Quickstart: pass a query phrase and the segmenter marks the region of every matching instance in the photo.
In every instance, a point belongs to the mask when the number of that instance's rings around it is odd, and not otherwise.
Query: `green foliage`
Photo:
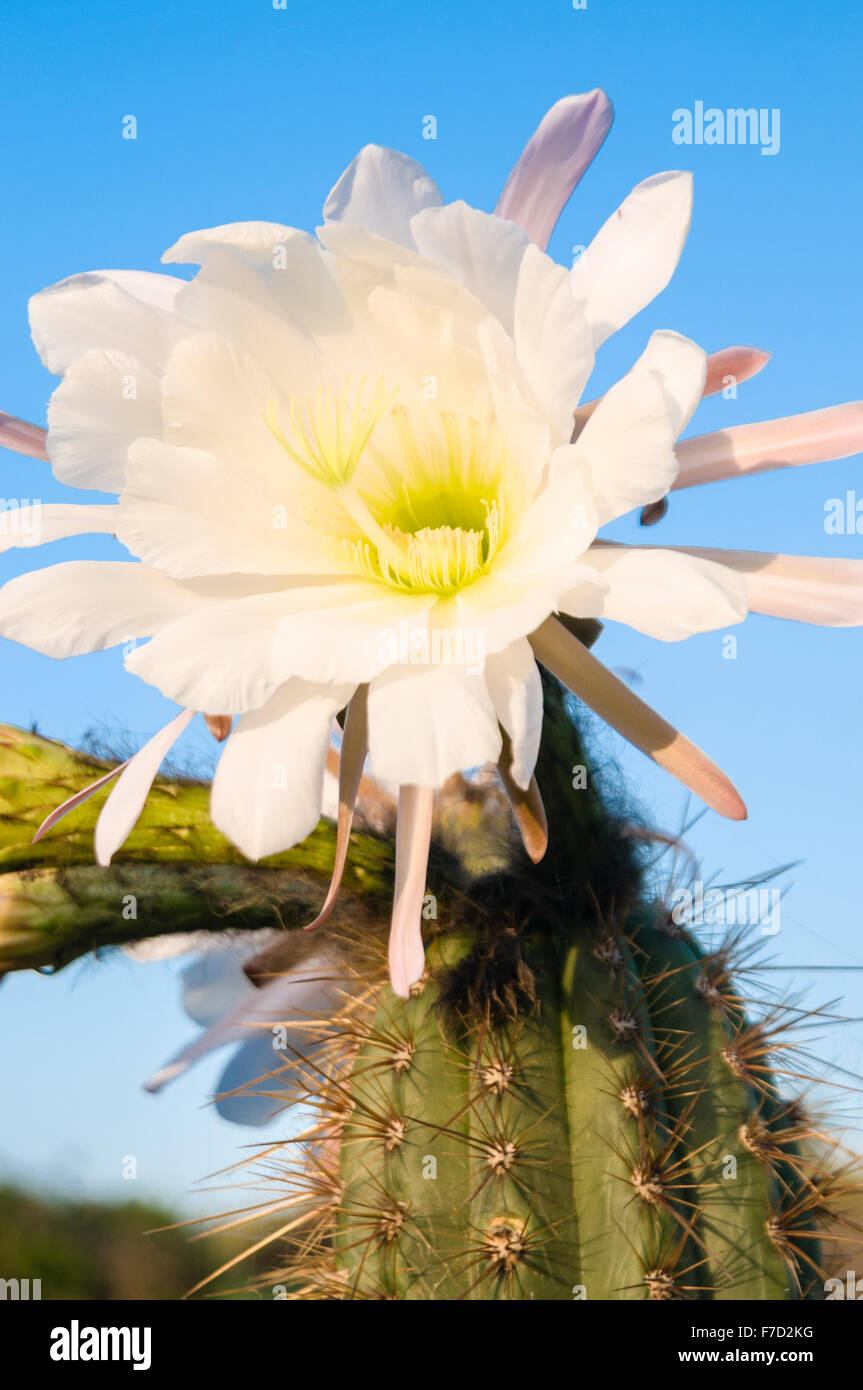
[[[0,1278],[40,1281],[42,1300],[179,1300],[212,1271],[214,1244],[191,1243],[188,1230],[159,1230],[175,1220],[165,1209],[142,1202],[112,1204],[63,1199],[44,1201],[10,1186],[0,1187]],[[224,1251],[235,1247],[223,1241]]]

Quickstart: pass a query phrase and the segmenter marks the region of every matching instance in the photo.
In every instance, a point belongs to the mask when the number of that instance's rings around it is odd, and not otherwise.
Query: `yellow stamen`
[[[432,407],[420,410],[392,404],[396,393],[387,391],[382,377],[363,405],[364,377],[352,392],[349,379],[341,391],[320,387],[314,396],[289,401],[290,437],[281,429],[273,401],[264,417],[270,431],[294,463],[337,498],[338,505],[330,514],[322,497],[310,500],[309,519],[325,534],[331,550],[345,568],[404,591],[452,594],[487,572],[505,541],[518,507],[499,425],[492,419],[485,423]],[[372,438],[382,416],[388,409],[392,427],[386,443]]]
[[[359,382],[350,411],[348,405],[351,392],[349,378],[338,394],[331,386],[318,388],[314,401],[309,395],[302,401],[292,398],[289,408],[293,443],[286,437],[278,421],[275,401],[270,401],[264,420],[273,436],[297,465],[318,482],[329,488],[343,488],[350,482],[381,416],[394,399],[397,392],[386,392],[383,377],[378,382],[367,405],[361,404],[365,380],[364,376]]]

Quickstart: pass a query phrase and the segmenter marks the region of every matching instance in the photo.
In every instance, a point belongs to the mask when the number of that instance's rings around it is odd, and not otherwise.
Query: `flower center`
[[[326,490],[333,506],[317,497],[310,507],[310,519],[322,531],[332,552],[346,568],[404,591],[449,594],[465,587],[489,569],[506,536],[513,509],[509,502],[506,452],[495,420],[486,424],[432,407],[410,411],[398,403],[381,378],[364,404],[364,379],[353,389],[349,380],[338,394],[330,388],[289,404],[290,434],[285,436],[272,403],[265,418],[270,430],[294,463]]]

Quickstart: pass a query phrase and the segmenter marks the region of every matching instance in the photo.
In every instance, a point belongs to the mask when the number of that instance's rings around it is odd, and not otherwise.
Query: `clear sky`
[[[552,0],[358,4],[267,0],[144,0],[135,6],[46,0],[5,12],[0,120],[4,214],[0,221],[0,407],[42,423],[52,384],[28,340],[28,295],[73,272],[106,267],[159,268],[160,253],[185,231],[235,220],[267,219],[312,229],[331,185],[362,143],[391,144],[425,163],[445,193],[491,210],[510,166],[544,111],[563,94],[604,86],[616,104],[616,122],[603,150],[569,205],[549,249],[567,263],[639,179],[663,169],[686,167],[695,172],[695,212],[689,242],[671,288],[604,349],[596,385],[605,387],[631,364],[654,327],[676,328],[711,350],[742,342],[773,350],[773,362],[732,401],[717,397],[700,407],[691,433],[813,409],[863,396],[860,247],[863,12],[849,0],[724,0],[721,6],[633,0]],[[705,816],[690,837],[709,877],[728,881],[800,859],[770,951],[777,965],[842,967],[834,971],[772,973],[769,980],[807,988],[813,1004],[843,995],[846,1016],[863,1016],[863,942],[860,938],[860,794],[863,760],[858,732],[863,630],[823,630],[752,617],[738,630],[737,660],[723,660],[721,632],[670,646],[609,628],[599,650],[606,663],[638,671],[640,693],[714,756],[738,783],[751,812],[744,825]],[[139,1157],[139,1188],[177,1202],[197,1177],[229,1161],[249,1135],[200,1108],[219,1074],[215,1063],[195,1069],[157,1099],[140,1093],[139,1081],[195,1030],[177,1007],[176,965],[137,965],[120,958],[75,966],[52,980],[31,975],[8,979],[0,991],[1,1173],[96,1193],[129,1193],[119,1174],[125,1154]],[[861,555],[861,537],[824,534],[825,503],[853,489],[863,500],[863,460],[857,459],[684,491],[649,540],[844,556]],[[91,728],[149,736],[174,708],[124,671],[118,651],[59,664],[3,642],[0,717],[76,742]],[[780,110],[779,153],[764,156],[758,147],[675,145],[671,137],[674,111],[704,105]],[[622,764],[634,798],[654,823],[671,830],[682,822],[681,790],[609,734],[602,747]],[[40,464],[0,450],[1,494],[8,499],[74,500]],[[110,555],[109,539],[87,539],[0,558],[0,581],[37,564]],[[863,1027],[853,1023],[820,1032],[820,1056],[853,1071],[863,1071]],[[436,116],[437,139],[423,140],[424,117]],[[121,138],[128,115],[137,119],[138,139]],[[635,540],[637,527],[624,523],[618,537]]]

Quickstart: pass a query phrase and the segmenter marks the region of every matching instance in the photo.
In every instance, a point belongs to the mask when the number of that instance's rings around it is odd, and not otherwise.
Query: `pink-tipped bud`
[[[227,715],[216,715],[204,714],[205,722],[210,732],[219,744],[225,741],[230,733],[232,728],[233,716]]]
[[[707,371],[703,393],[706,397],[731,387],[735,387],[754,376],[764,368],[770,359],[771,354],[760,349],[744,346],[732,346],[709,355],[707,361]]]

